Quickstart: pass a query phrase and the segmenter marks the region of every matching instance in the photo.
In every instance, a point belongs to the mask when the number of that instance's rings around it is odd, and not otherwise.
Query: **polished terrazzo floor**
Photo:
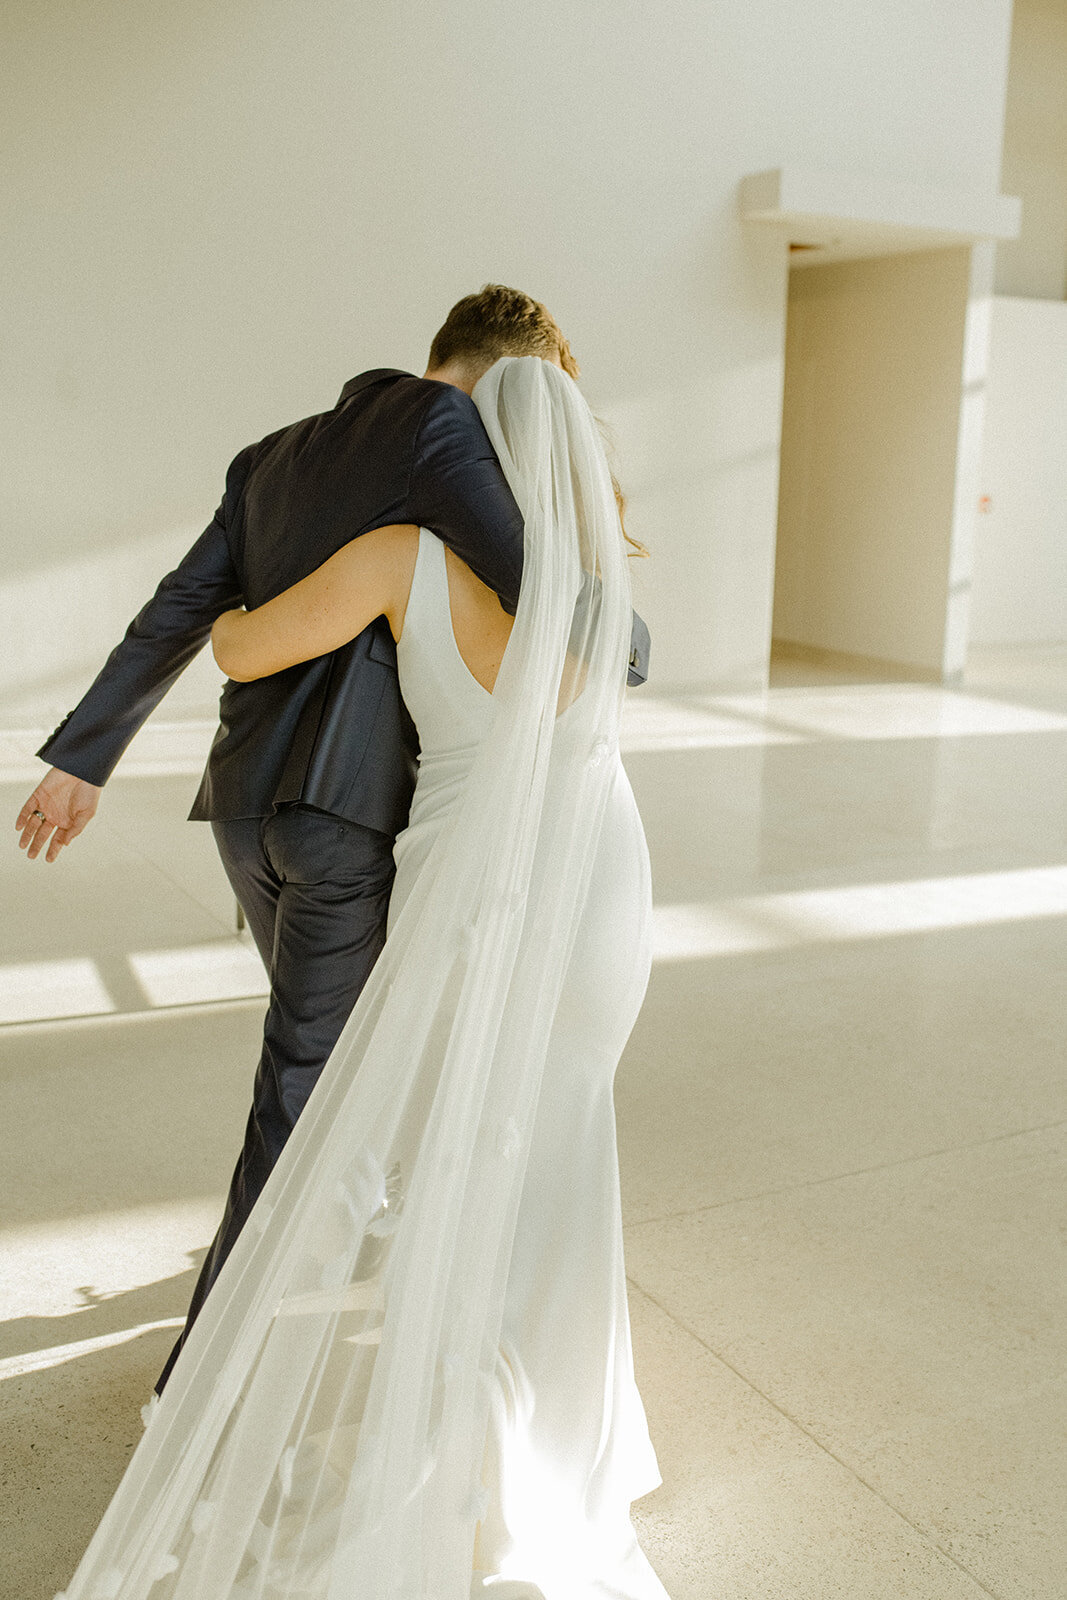
[[[665,1483],[633,1508],[644,1545],[675,1600],[1060,1600],[1067,1591],[1067,1391],[1063,1200],[1067,1161],[1067,647],[977,652],[959,689],[870,681],[782,661],[765,693],[630,698],[625,757],[649,832],[655,882],[657,957],[648,1000],[615,1081],[635,1359]],[[262,972],[233,925],[233,906],[206,829],[183,822],[210,726],[148,727],[110,787],[98,820],[54,868],[28,864],[11,844],[0,857],[0,1091],[4,1140],[0,1294],[0,1600],[48,1600],[68,1577],[140,1433],[139,1411],[174,1335],[215,1220],[242,1130],[262,1008]],[[12,819],[38,768],[28,732],[0,735],[0,800]]]

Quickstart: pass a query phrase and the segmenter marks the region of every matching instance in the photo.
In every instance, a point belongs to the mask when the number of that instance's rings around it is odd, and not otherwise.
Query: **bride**
[[[571,377],[531,355],[499,360],[478,382],[473,396],[525,521],[525,562],[516,617],[428,530],[396,525],[357,537],[303,581],[253,612],[228,612],[215,623],[213,649],[229,676],[250,680],[335,649],[384,613],[396,638],[400,685],[422,745],[410,823],[398,840],[387,944],[267,1185],[204,1307],[64,1600],[667,1600],[634,1535],[629,1504],[662,1482],[634,1377],[625,1286],[612,1082],[650,970],[650,886],[646,842],[617,746],[632,611],[622,529],[596,424]]]

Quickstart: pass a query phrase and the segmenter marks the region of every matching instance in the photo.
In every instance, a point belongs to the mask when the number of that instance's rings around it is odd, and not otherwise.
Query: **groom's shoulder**
[[[398,369],[370,369],[349,380],[344,386],[334,411],[326,416],[336,418],[339,431],[350,433],[354,441],[362,438],[366,443],[391,435],[398,446],[405,435],[416,436],[425,418],[456,411],[454,396],[473,405],[466,396],[452,386]]]
[[[477,406],[469,394],[450,383],[432,379],[416,379],[420,409],[419,433],[421,441],[430,446],[449,438],[456,440],[474,437],[480,442],[485,436],[484,424]]]
[[[472,398],[453,384],[393,369],[374,369],[351,380],[342,391],[340,405],[353,398],[398,408],[477,416],[477,409]]]
[[[421,455],[424,449],[436,450],[443,439],[468,439],[483,432],[482,420],[473,399],[453,384],[390,370],[378,370],[350,381],[342,393],[341,411],[351,410],[354,427],[366,441],[391,438],[395,446],[408,439]]]
[[[416,446],[437,450],[445,439],[457,444],[461,437],[484,432],[480,415],[472,398],[454,385],[396,369],[372,369],[346,382],[333,408],[297,419],[246,446],[231,463],[230,476],[244,480],[254,470],[258,477],[286,469],[299,458],[310,463],[322,448],[330,456],[337,450],[385,448],[387,453]]]
[[[353,425],[358,426],[371,414],[380,413],[383,407],[402,410],[413,403],[419,410],[427,403],[429,384],[411,374],[392,369],[376,369],[359,375],[346,383],[334,405],[324,410],[302,416],[268,433],[242,448],[230,468],[266,467],[291,455],[302,453],[308,445],[342,435]]]

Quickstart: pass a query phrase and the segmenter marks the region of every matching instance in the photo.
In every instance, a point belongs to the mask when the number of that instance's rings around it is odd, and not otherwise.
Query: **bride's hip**
[[[597,842],[578,934],[584,970],[592,972],[594,951],[599,944],[605,946],[604,961],[632,955],[632,969],[626,976],[630,985],[647,982],[647,971],[640,973],[651,957],[651,876],[646,839],[633,792],[621,760],[617,759]],[[429,860],[433,849],[455,808],[438,795],[432,807],[420,805],[417,794],[409,826],[397,838],[394,853],[396,872],[389,909],[390,927]]]

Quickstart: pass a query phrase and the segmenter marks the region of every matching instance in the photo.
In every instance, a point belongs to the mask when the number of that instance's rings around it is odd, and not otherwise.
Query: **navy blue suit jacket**
[[[387,524],[411,523],[432,529],[514,612],[522,574],[523,522],[472,399],[452,385],[380,368],[350,380],[333,409],[297,422],[240,451],[228,469],[224,497],[208,528],[138,614],[83,699],[37,753],[51,764],[97,785],[105,783],[131,738],[208,638],[216,616],[238,605],[256,608],[308,574],[356,535]],[[417,738],[399,693],[394,642],[382,616],[348,644],[324,656],[250,683],[226,682],[220,699],[220,722],[191,818],[214,820],[266,815],[283,802],[298,801],[394,835],[405,824],[414,782]],[[642,682],[647,675],[648,632],[635,616],[629,681]]]

